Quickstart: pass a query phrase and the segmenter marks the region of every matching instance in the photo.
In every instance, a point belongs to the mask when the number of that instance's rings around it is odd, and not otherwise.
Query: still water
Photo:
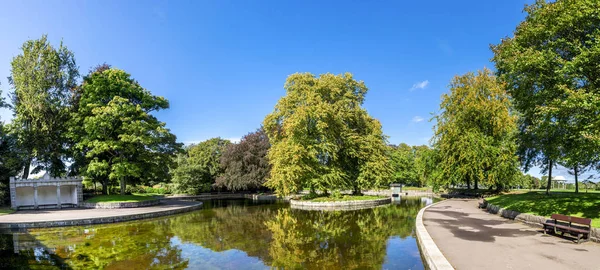
[[[184,214],[156,219],[115,224],[44,229],[32,229],[26,232],[0,232],[0,268],[27,269],[255,269],[281,268],[286,269],[424,269],[415,238],[415,218],[420,208],[431,202],[431,198],[404,199],[399,203],[370,209],[350,211],[307,211],[291,209],[287,203],[260,203],[249,200],[221,200],[205,201],[205,209]]]

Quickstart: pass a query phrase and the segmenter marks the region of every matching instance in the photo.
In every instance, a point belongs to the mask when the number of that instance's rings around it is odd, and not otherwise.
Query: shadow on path
[[[427,219],[427,221],[433,222],[447,229],[456,237],[469,241],[490,242],[494,242],[496,237],[513,237],[530,236],[538,234],[537,232],[529,230],[525,230],[513,228],[503,228],[502,225],[507,225],[506,222],[498,220],[489,220],[478,218],[472,218],[469,214],[453,211],[443,210],[449,207],[437,207],[435,208],[431,208],[427,211],[436,215]],[[442,217],[437,217],[441,215]]]

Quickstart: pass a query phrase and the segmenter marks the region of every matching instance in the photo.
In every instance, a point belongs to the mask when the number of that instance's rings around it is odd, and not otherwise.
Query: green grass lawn
[[[85,200],[85,202],[93,203],[114,202],[137,202],[151,200],[156,198],[152,196],[146,196],[146,194],[141,194],[139,195],[101,195],[93,197],[89,199]]]
[[[414,190],[419,191],[427,191],[432,189],[429,187],[418,187],[406,186],[401,188],[403,189],[401,190],[406,191]]]
[[[11,214],[11,213],[15,212],[15,211],[7,207],[0,207],[0,216],[3,215]]]
[[[575,191],[575,189],[552,189],[549,191],[554,192],[561,192],[574,193]],[[587,193],[600,193],[600,190],[595,190],[589,189],[588,188]],[[535,189],[531,191],[545,192],[547,190],[543,189]],[[580,188],[579,192],[582,193],[586,193],[586,192],[585,188],[580,187]],[[520,192],[518,191],[527,192],[531,190],[527,190],[523,189],[524,190],[515,190],[515,192]]]
[[[376,196],[370,196],[366,195],[360,196],[345,195],[340,198],[326,197],[318,197],[307,201],[320,202],[328,202],[343,201],[364,200],[371,200],[384,198],[386,197]]]
[[[585,192],[577,194],[573,192],[553,192],[549,195],[545,195],[544,191],[531,191],[529,192],[515,192],[487,198],[485,199],[492,204],[503,208],[525,213],[541,216],[549,217],[555,213],[573,216],[583,217],[592,219],[592,226],[600,229],[600,193],[596,192],[586,193]]]

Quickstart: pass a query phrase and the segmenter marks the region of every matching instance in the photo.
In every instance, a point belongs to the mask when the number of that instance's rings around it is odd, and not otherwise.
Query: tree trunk
[[[102,180],[102,194],[104,195],[108,195],[108,178],[107,180],[106,178]]]
[[[549,173],[547,185],[546,191],[546,195],[549,195],[550,188],[551,184],[552,176],[552,170],[553,162],[550,158],[549,163]]]
[[[471,182],[470,184],[470,179],[468,176],[466,179],[467,189],[471,189],[471,184],[470,186]]]
[[[477,190],[478,188],[478,180],[477,176],[474,180],[474,189]]]
[[[22,179],[28,179],[29,175],[30,167],[32,160],[32,159],[29,155],[26,161],[26,163],[23,170],[23,175]]]
[[[575,193],[579,193],[578,182],[578,166],[575,166],[574,168],[575,184]]]
[[[120,193],[121,195],[125,195],[125,178],[121,178],[120,183]]]

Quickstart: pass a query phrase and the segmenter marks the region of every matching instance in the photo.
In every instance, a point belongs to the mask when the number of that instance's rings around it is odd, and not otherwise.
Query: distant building
[[[566,185],[567,181],[564,176],[555,176],[557,177],[552,177],[551,184],[551,188],[556,189],[566,189]]]

